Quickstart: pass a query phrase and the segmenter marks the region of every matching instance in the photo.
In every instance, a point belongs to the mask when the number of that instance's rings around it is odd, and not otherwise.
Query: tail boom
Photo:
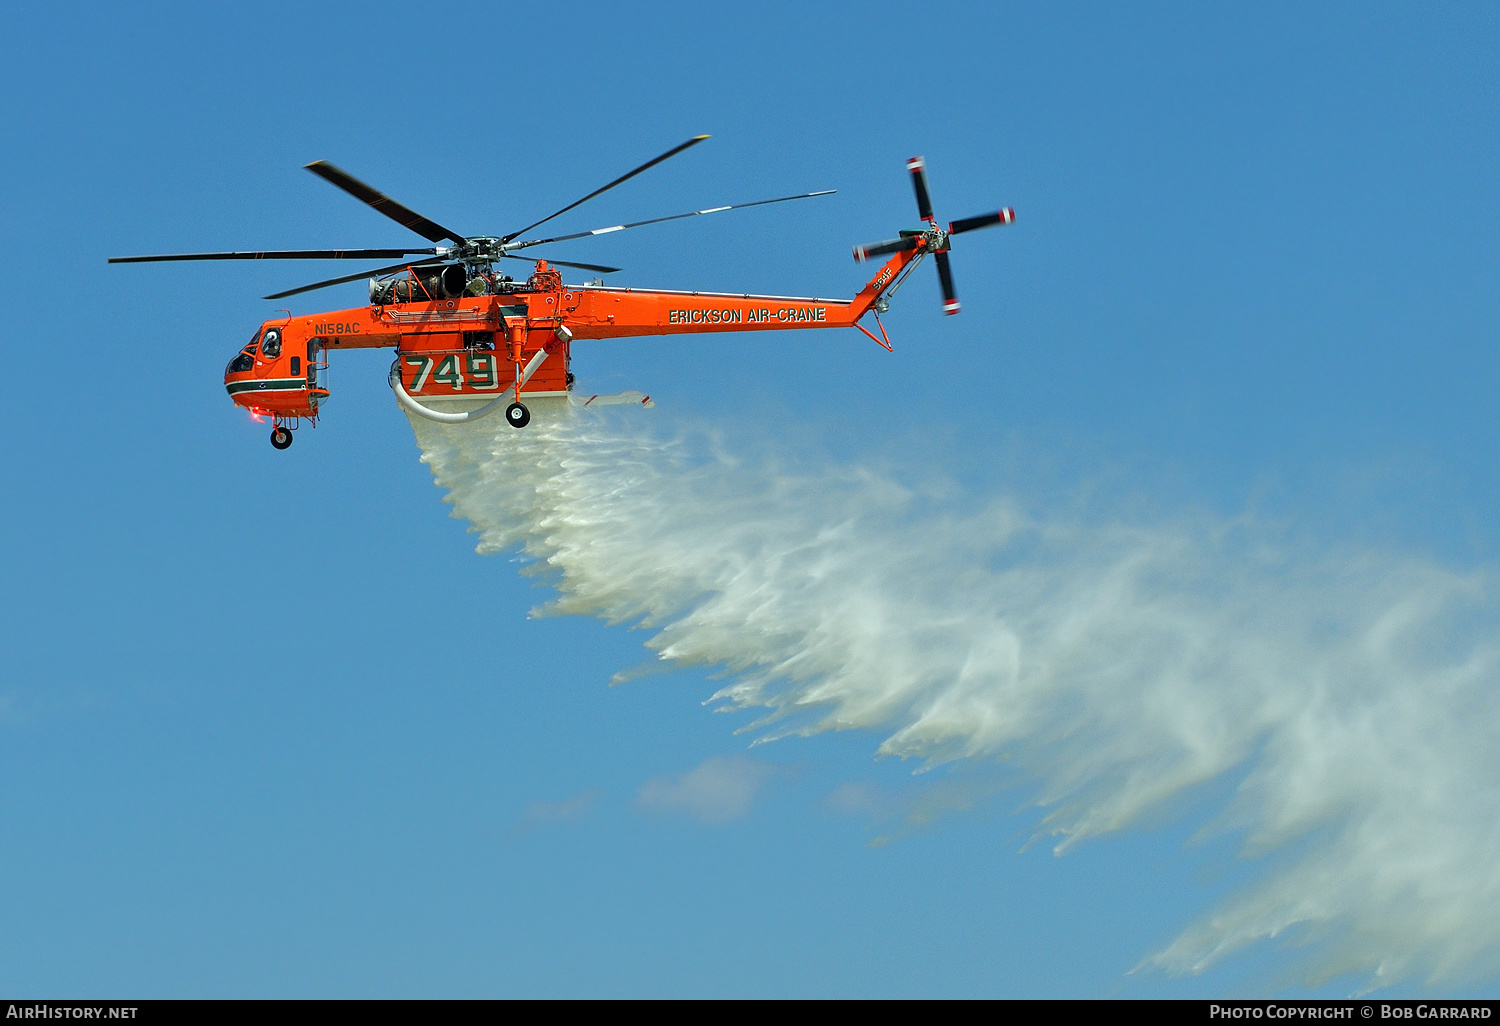
[[[566,322],[575,338],[592,339],[714,332],[854,327],[898,279],[902,270],[922,253],[919,249],[895,253],[860,293],[850,300],[746,294],[623,289],[593,286],[576,290],[576,303],[564,310]]]

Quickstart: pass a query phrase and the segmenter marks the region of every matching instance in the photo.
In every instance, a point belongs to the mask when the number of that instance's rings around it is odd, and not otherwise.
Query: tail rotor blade
[[[958,220],[951,223],[948,230],[951,235],[996,225],[1009,224],[1013,222],[1015,217],[1014,211],[1010,208],[1004,208],[992,213]]]
[[[960,307],[954,288],[949,260],[949,254],[945,251],[940,251],[934,254],[943,296],[943,307],[945,315],[953,315],[959,313]]]
[[[864,246],[856,246],[853,250],[854,259],[858,262],[862,262],[873,257],[915,249],[922,244],[924,238],[920,235],[915,235]]]
[[[925,176],[925,158],[918,156],[909,159],[906,164],[911,175],[920,217],[924,220],[929,222],[933,221],[933,213]]]

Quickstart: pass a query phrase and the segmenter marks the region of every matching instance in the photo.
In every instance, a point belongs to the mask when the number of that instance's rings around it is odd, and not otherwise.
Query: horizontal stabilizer
[[[649,408],[654,407],[654,403],[648,395],[636,390],[628,390],[619,393],[604,395],[585,395],[575,394],[570,397],[573,404],[579,406],[639,405]]]

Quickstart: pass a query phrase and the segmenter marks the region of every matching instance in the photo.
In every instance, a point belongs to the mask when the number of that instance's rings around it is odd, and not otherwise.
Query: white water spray
[[[1142,963],[1177,972],[1201,971],[1241,947],[1280,935],[1309,943],[1309,982],[1360,971],[1374,988],[1410,976],[1433,981],[1494,978],[1500,967],[1500,632],[1480,575],[1457,573],[1427,561],[1342,553],[1292,559],[1248,523],[1193,521],[1129,526],[1047,521],[1002,498],[976,514],[922,516],[912,493],[889,479],[848,467],[786,472],[767,456],[734,455],[701,435],[662,440],[635,421],[538,403],[531,428],[412,422],[426,462],[487,553],[517,548],[555,575],[556,609],[654,628],[649,645],[664,662],[726,667],[733,681],[716,696],[731,707],[763,710],[756,727],[765,739],[843,728],[881,732],[879,752],[926,761],[1004,760],[1029,776],[1057,850],[1171,812],[1188,792],[1227,774],[1242,783],[1212,826],[1241,834],[1247,855],[1275,855],[1264,875]]]

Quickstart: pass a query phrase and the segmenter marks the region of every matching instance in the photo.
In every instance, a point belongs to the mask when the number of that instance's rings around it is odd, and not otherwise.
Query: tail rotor
[[[918,249],[934,254],[945,315],[957,314],[961,308],[956,295],[949,258],[951,236],[983,228],[1013,223],[1015,215],[1011,208],[1003,208],[994,212],[951,222],[946,231],[938,227],[933,211],[927,183],[925,158],[917,155],[906,162],[911,177],[919,215],[926,225],[923,230],[912,232],[903,232],[901,238],[853,248],[855,261],[862,261],[878,256]]]

